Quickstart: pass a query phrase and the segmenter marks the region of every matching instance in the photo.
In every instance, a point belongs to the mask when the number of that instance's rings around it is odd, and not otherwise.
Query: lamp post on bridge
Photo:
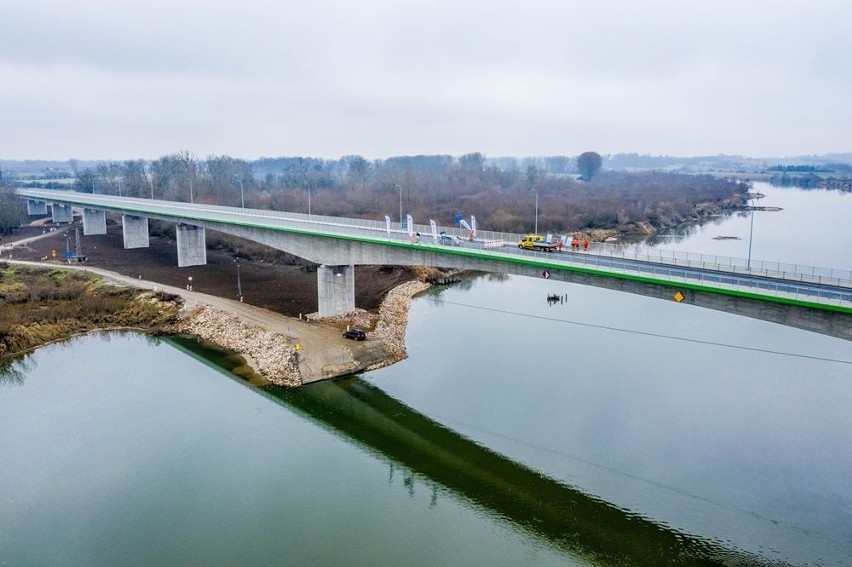
[[[399,184],[395,184],[396,186],[399,190],[399,211],[400,227],[403,228],[403,218],[402,195],[402,186]]]
[[[535,196],[535,218],[534,233],[537,234],[538,232],[538,194],[536,189],[531,186],[528,190],[533,192]]]
[[[241,208],[245,208],[244,197],[244,185],[242,179],[238,179],[241,189]]]
[[[751,207],[750,224],[749,243],[747,263],[747,269],[750,270],[751,257],[752,253],[753,227],[754,229],[754,205],[752,201]]]

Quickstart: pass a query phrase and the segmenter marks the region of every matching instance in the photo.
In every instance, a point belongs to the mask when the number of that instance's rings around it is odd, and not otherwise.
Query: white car
[[[442,245],[455,246],[461,246],[461,239],[456,236],[445,233],[441,233],[438,237],[438,243]]]

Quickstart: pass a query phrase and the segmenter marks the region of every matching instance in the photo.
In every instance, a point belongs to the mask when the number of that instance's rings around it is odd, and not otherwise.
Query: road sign
[[[673,296],[676,302],[682,302],[685,298],[685,297],[680,291],[676,291]]]

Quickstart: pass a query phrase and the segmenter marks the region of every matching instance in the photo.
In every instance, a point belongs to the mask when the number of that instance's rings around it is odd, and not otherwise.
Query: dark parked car
[[[351,329],[344,332],[343,336],[348,339],[350,339],[358,341],[362,341],[366,339],[366,335],[364,331],[359,329]]]

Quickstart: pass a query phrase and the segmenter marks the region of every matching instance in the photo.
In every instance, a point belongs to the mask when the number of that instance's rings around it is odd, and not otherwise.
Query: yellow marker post
[[[680,291],[676,291],[674,295],[673,296],[676,302],[682,302],[685,298],[685,297]]]

